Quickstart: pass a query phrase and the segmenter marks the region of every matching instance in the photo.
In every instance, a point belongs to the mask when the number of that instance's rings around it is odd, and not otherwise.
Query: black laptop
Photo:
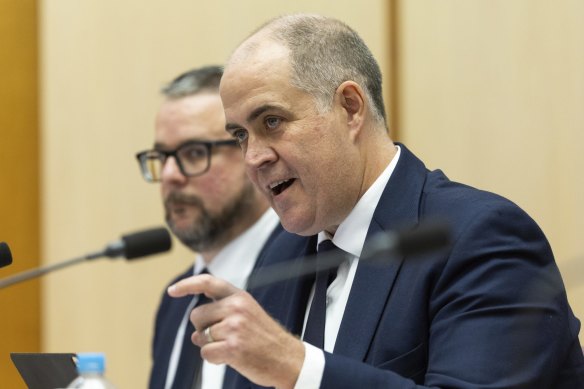
[[[70,353],[11,353],[11,358],[19,373],[29,389],[46,389],[65,388],[77,377],[76,362],[76,354]]]

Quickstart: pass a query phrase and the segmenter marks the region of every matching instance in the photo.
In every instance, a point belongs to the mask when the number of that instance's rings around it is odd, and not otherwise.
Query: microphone
[[[12,257],[10,249],[8,245],[4,242],[0,242],[0,268],[10,265],[12,262]]]
[[[417,256],[447,248],[450,244],[450,229],[446,223],[438,221],[430,221],[419,224],[416,228],[392,232],[382,232],[373,237],[363,249],[360,259],[371,262],[386,262],[398,256]],[[293,260],[263,268],[257,273],[251,275],[248,281],[247,288],[250,290],[294,278],[337,267],[350,255],[348,254],[341,255],[329,252],[318,256],[318,264],[316,259],[316,255],[307,257],[300,260]]]
[[[385,260],[389,257],[398,255],[405,256],[418,256],[442,249],[447,248],[450,244],[450,230],[448,224],[441,221],[434,220],[421,223],[415,228],[393,232],[377,234],[364,248],[361,258],[373,260]],[[389,256],[380,258],[379,255],[384,253]]]
[[[132,260],[146,256],[168,251],[171,247],[171,236],[165,227],[159,227],[122,236],[119,240],[109,243],[104,250],[87,255],[87,259],[92,259],[102,257],[116,258],[123,255],[127,260]]]
[[[170,250],[172,244],[170,235],[167,229],[163,227],[159,227],[125,235],[118,240],[110,243],[102,250],[55,264],[22,272],[11,277],[0,280],[0,289],[65,267],[88,260],[104,257],[115,258],[122,256],[129,260],[135,259],[163,252]]]

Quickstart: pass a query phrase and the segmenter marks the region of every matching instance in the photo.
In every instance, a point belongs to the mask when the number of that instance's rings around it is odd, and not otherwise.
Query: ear
[[[365,119],[365,107],[366,101],[365,94],[360,85],[353,81],[344,81],[337,89],[336,93],[339,98],[340,104],[346,114],[346,118],[348,127],[357,134],[363,126]]]

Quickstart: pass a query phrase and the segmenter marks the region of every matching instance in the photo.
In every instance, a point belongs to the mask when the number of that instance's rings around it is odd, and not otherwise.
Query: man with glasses
[[[278,225],[278,219],[264,198],[247,178],[239,146],[225,131],[224,113],[218,91],[223,68],[216,66],[209,66],[190,71],[179,76],[162,90],[165,97],[156,117],[154,148],[137,154],[142,174],[147,182],[160,182],[167,224],[178,239],[196,253],[196,263],[172,282],[205,272],[244,288],[247,278],[252,271],[262,248]],[[153,389],[166,388],[190,388],[217,389],[222,388],[225,374],[225,366],[201,362],[200,349],[191,342],[190,337],[194,329],[188,320],[191,309],[203,303],[204,297],[173,299],[164,293],[156,318],[153,346],[153,362],[149,387]]]

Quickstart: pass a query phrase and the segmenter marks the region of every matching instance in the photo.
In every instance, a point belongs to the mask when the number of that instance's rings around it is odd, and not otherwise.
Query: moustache
[[[171,192],[166,198],[164,202],[165,206],[168,207],[173,204],[195,205],[196,206],[203,207],[203,203],[200,197],[192,195],[189,195],[178,192]]]

